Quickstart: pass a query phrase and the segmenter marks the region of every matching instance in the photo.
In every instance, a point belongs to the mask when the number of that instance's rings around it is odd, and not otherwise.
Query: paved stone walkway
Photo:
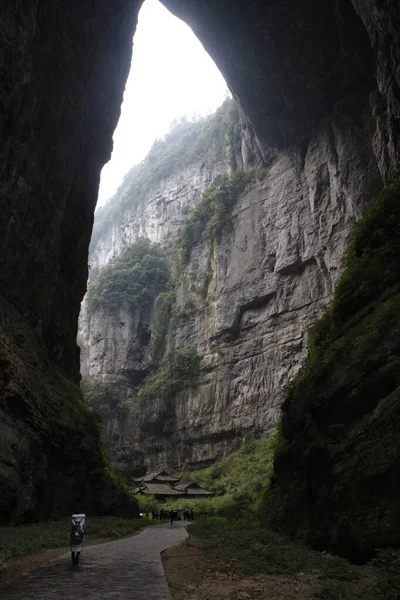
[[[80,559],[80,567],[72,567],[69,553],[32,573],[23,580],[0,589],[0,598],[6,600],[152,600],[171,600],[161,561],[160,554],[164,549],[179,543],[187,537],[185,523],[177,522],[172,525],[159,525],[148,527],[139,535],[108,543],[85,547]]]

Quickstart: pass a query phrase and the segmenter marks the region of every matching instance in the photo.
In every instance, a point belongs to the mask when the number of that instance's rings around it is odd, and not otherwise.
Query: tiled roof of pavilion
[[[176,496],[180,496],[184,495],[184,492],[177,490],[172,487],[166,482],[151,482],[147,483],[143,483],[139,489],[140,493],[155,495]]]
[[[195,482],[190,482],[188,483],[179,483],[174,486],[174,488],[183,492],[188,495],[197,495],[201,496],[201,495],[205,496],[214,495],[214,492],[209,491],[199,485]]]
[[[180,490],[184,491],[192,484],[190,483],[178,483],[174,485],[174,488]]]
[[[173,483],[181,481],[177,477],[170,475],[164,470],[160,471],[156,471],[148,473],[142,477],[134,478],[134,481],[139,482],[145,482],[158,481],[162,482],[164,481]]]

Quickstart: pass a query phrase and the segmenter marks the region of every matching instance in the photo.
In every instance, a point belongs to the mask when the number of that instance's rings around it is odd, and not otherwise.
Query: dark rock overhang
[[[189,24],[220,69],[233,93],[238,99],[246,116],[264,148],[265,156],[272,149],[303,144],[310,139],[321,119],[329,115],[337,103],[374,88],[374,55],[364,26],[350,1],[315,2],[315,0],[293,0],[277,1],[253,0],[246,2],[236,0],[226,3],[219,0],[162,0],[164,5]]]

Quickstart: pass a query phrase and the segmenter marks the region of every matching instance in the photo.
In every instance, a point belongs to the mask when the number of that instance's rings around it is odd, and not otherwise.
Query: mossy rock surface
[[[331,307],[311,331],[308,358],[303,369],[291,384],[283,408],[283,429],[286,445],[275,457],[275,473],[270,491],[264,496],[263,520],[281,532],[307,537],[317,548],[328,548],[357,560],[368,558],[375,548],[389,546],[400,547],[398,508],[400,501],[400,488],[396,484],[400,467],[399,445],[400,425],[398,415],[400,408],[400,185],[398,181],[383,191],[357,226],[349,245],[345,270],[337,286]]]

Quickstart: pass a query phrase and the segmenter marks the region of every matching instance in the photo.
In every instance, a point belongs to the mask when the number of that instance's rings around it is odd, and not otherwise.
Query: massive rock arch
[[[87,254],[100,171],[110,154],[112,133],[117,122],[130,60],[131,40],[141,2],[133,0],[67,2],[36,1],[5,4],[0,17],[1,46],[0,71],[2,76],[1,103],[0,223],[2,250],[0,270],[0,391],[1,438],[0,449],[0,510],[3,520],[21,520],[66,511],[82,494],[93,502],[91,479],[95,481],[102,464],[101,454],[93,451],[97,434],[67,382],[79,380],[79,359],[75,340],[79,308],[87,278]],[[165,5],[189,24],[215,60],[242,107],[243,120],[256,142],[258,153],[265,162],[283,149],[293,149],[301,161],[309,141],[323,121],[345,106],[348,115],[368,111],[375,156],[383,178],[391,178],[399,164],[400,69],[399,10],[397,0],[324,0],[291,0],[247,1],[163,0]]]

